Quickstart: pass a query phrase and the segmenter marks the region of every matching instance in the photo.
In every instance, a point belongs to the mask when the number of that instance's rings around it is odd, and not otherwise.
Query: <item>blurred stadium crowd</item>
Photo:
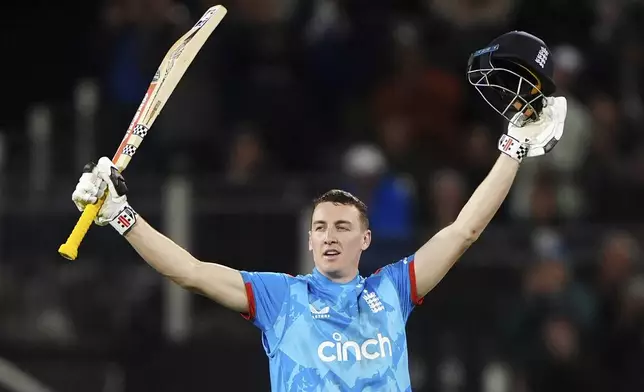
[[[205,259],[218,258],[236,268],[296,271],[298,213],[316,193],[331,187],[348,189],[369,204],[375,248],[364,257],[363,274],[402,256],[452,220],[498,156],[495,143],[505,125],[467,83],[464,72],[469,54],[510,29],[524,30],[545,39],[553,53],[558,94],[567,96],[569,107],[564,137],[553,153],[542,159],[525,161],[510,196],[486,233],[411,319],[409,332],[415,384],[418,391],[644,391],[644,277],[641,264],[644,211],[644,2],[635,0],[397,0],[220,0],[230,12],[185,76],[128,172],[132,203],[149,209],[150,219],[159,223],[158,193],[167,174],[179,172],[195,184],[195,252]],[[159,333],[160,307],[158,279],[110,232],[86,245],[93,261],[62,267],[54,252],[77,216],[68,197],[81,169],[70,154],[53,153],[60,202],[47,215],[43,229],[42,208],[28,209],[27,217],[14,213],[28,198],[29,187],[10,187],[24,172],[29,143],[21,118],[3,125],[6,152],[2,188],[3,213],[0,228],[0,348],[28,367],[44,361],[41,347],[80,347],[88,341],[116,342],[117,353],[101,354],[144,378],[147,388],[130,379],[126,390],[169,390],[169,384],[150,386],[152,374],[171,365],[140,365],[170,361]],[[83,16],[86,28],[76,72],[73,61],[65,61],[67,85],[47,98],[56,111],[53,144],[59,152],[74,138],[73,115],[68,93],[82,77],[94,79],[101,90],[94,151],[109,156],[127,127],[158,64],[169,47],[213,1],[108,0]],[[248,327],[196,300],[205,315],[197,329],[196,368],[221,361],[199,351],[203,344],[221,354],[226,348],[214,335],[247,340],[259,374],[267,375],[258,336]],[[243,236],[256,242],[258,249],[239,252]],[[218,381],[205,378],[199,389],[217,390]],[[222,217],[221,210],[238,211],[241,205],[253,210]],[[24,352],[21,339],[38,342]],[[241,354],[237,354],[239,368],[250,361]],[[281,219],[270,208],[288,210]],[[62,364],[70,354],[54,354]],[[30,243],[40,237],[40,247]]]

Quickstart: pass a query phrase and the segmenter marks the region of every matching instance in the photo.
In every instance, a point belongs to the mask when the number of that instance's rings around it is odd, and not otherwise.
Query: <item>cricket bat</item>
[[[119,171],[125,170],[140,145],[191,63],[211,34],[224,18],[227,12],[226,8],[220,4],[208,9],[195,25],[172,45],[164,57],[155,74],[112,160]],[[86,207],[65,243],[60,246],[58,251],[60,255],[69,260],[76,260],[81,243],[99,211],[104,201],[105,196],[96,203]]]

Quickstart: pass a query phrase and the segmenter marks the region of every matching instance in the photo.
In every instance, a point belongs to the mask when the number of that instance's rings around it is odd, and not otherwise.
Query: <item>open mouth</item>
[[[335,257],[339,255],[340,255],[340,251],[334,249],[330,249],[323,252],[323,256],[328,257]]]

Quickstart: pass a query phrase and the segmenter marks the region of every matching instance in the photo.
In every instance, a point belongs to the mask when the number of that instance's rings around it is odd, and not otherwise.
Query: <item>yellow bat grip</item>
[[[104,202],[105,198],[104,196],[95,204],[91,204],[87,205],[71,233],[65,243],[60,246],[58,251],[61,256],[69,260],[76,260],[78,253],[78,249],[87,232],[91,226],[93,222]]]

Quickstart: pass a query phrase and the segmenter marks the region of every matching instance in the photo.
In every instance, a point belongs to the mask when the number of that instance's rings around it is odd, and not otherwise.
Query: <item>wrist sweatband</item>
[[[518,140],[506,134],[502,134],[498,142],[498,149],[503,153],[520,162],[527,156],[528,151],[529,147],[527,144],[519,142]]]
[[[117,216],[111,221],[110,220],[110,225],[116,229],[119,234],[124,235],[131,229],[136,222],[137,218],[137,214],[128,203],[119,211]]]

